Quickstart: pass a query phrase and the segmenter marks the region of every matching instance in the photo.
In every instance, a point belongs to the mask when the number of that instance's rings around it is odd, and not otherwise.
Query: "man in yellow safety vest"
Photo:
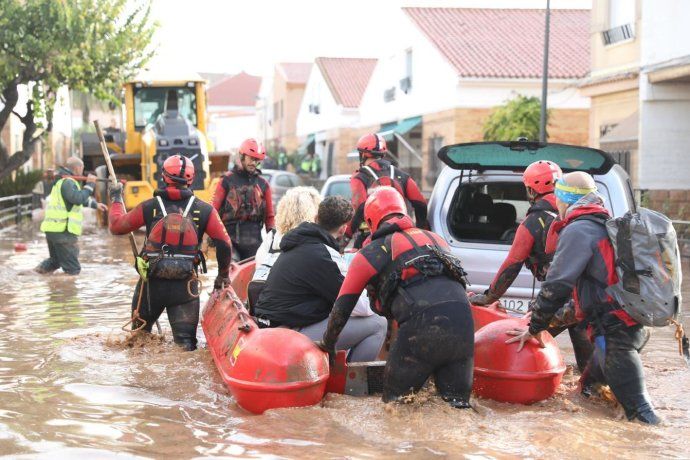
[[[61,267],[66,274],[77,275],[82,271],[78,258],[79,252],[78,237],[82,232],[82,210],[84,206],[104,211],[108,209],[106,205],[98,202],[93,198],[96,176],[88,175],[83,190],[75,179],[70,176],[82,176],[84,165],[82,160],[76,157],[70,157],[64,166],[60,168],[56,175],[56,180],[48,197],[44,219],[41,225],[41,231],[45,232],[50,256],[38,265],[34,270],[41,274],[51,273]]]

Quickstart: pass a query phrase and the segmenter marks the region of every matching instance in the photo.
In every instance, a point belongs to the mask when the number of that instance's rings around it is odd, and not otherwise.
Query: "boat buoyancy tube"
[[[549,398],[555,393],[566,370],[558,345],[553,337],[547,333],[541,335],[546,347],[542,348],[533,340],[528,341],[520,352],[517,352],[518,343],[505,344],[505,341],[511,337],[506,331],[517,328],[526,328],[527,319],[512,318],[492,322],[478,330],[475,334],[474,383],[473,390],[478,396],[503,402],[522,404],[531,404]]]
[[[329,373],[327,356],[308,338],[298,332],[285,328],[259,329],[229,285],[221,291],[215,291],[208,300],[202,316],[202,327],[210,350],[221,377],[240,407],[258,415],[267,410],[276,408],[308,406],[316,404],[323,398]]]

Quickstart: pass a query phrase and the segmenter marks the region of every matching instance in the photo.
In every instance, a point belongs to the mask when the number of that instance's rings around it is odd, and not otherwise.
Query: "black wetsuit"
[[[377,312],[397,321],[399,325],[398,336],[391,348],[384,376],[384,401],[391,401],[420,389],[431,374],[442,397],[457,407],[468,407],[473,375],[474,327],[469,302],[462,284],[445,273],[439,260],[426,246],[431,246],[443,252],[448,250],[447,244],[439,235],[414,227],[409,216],[388,220],[372,236],[372,241],[354,257],[330,316],[328,329],[324,336],[324,347],[332,347],[345,324],[360,294],[367,285]]]

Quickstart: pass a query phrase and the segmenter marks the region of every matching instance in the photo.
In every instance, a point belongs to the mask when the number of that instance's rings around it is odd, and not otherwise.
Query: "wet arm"
[[[218,277],[223,278],[227,278],[229,273],[232,257],[232,247],[230,239],[226,229],[221,220],[218,212],[214,209],[211,213],[206,229],[206,234],[214,241],[216,249],[216,255],[218,266]]]
[[[62,184],[61,189],[62,196],[66,203],[73,205],[80,205],[91,208],[97,208],[97,201],[93,198],[94,184],[88,181],[80,191],[76,182],[71,179],[65,179]]]
[[[529,327],[530,333],[534,335],[539,332],[548,328],[549,323],[554,315],[570,298],[577,281],[581,277],[593,255],[593,250],[591,245],[584,235],[575,228],[571,227],[564,230],[559,237],[558,247],[551,264],[545,281],[543,282],[533,310]]]
[[[508,255],[499,269],[489,289],[489,295],[494,298],[497,299],[504,295],[507,290],[515,280],[519,273],[525,261],[531,252],[534,244],[534,239],[523,223],[518,228],[512,245]]]
[[[265,223],[266,231],[268,232],[275,227],[275,214],[273,205],[272,200],[272,192],[270,186],[266,182],[265,201],[266,206],[265,211]]]
[[[108,219],[110,232],[115,235],[123,235],[134,231],[145,225],[143,213],[143,206],[140,204],[130,212],[126,212],[123,203],[119,201],[115,201],[111,205],[109,209]]]
[[[347,229],[346,235],[351,238],[353,234],[358,231],[361,224],[364,220],[364,206],[367,196],[367,191],[362,181],[355,177],[352,177],[350,181],[350,186],[352,194],[352,205],[355,213]]]
[[[413,179],[409,178],[406,185],[405,190],[406,198],[410,201],[415,213],[416,227],[424,229],[429,229],[429,226],[427,218],[427,202],[416,183]]]
[[[334,346],[343,328],[347,322],[361,294],[369,282],[376,274],[376,270],[368,261],[361,251],[354,258],[345,277],[330,315],[328,325],[323,337],[323,343],[330,347]]]
[[[227,187],[225,177],[221,177],[221,178],[217,185],[212,197],[211,203],[214,209],[219,213],[221,212],[227,193]]]

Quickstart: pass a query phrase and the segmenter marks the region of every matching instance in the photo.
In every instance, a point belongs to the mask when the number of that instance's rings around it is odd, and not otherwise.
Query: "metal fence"
[[[24,216],[31,216],[32,210],[32,194],[26,194],[24,195],[16,195],[0,198],[0,227],[2,227],[14,224],[19,224]]]
[[[681,257],[690,259],[690,221],[673,220],[673,225],[675,229],[676,229],[679,247],[681,253]]]

